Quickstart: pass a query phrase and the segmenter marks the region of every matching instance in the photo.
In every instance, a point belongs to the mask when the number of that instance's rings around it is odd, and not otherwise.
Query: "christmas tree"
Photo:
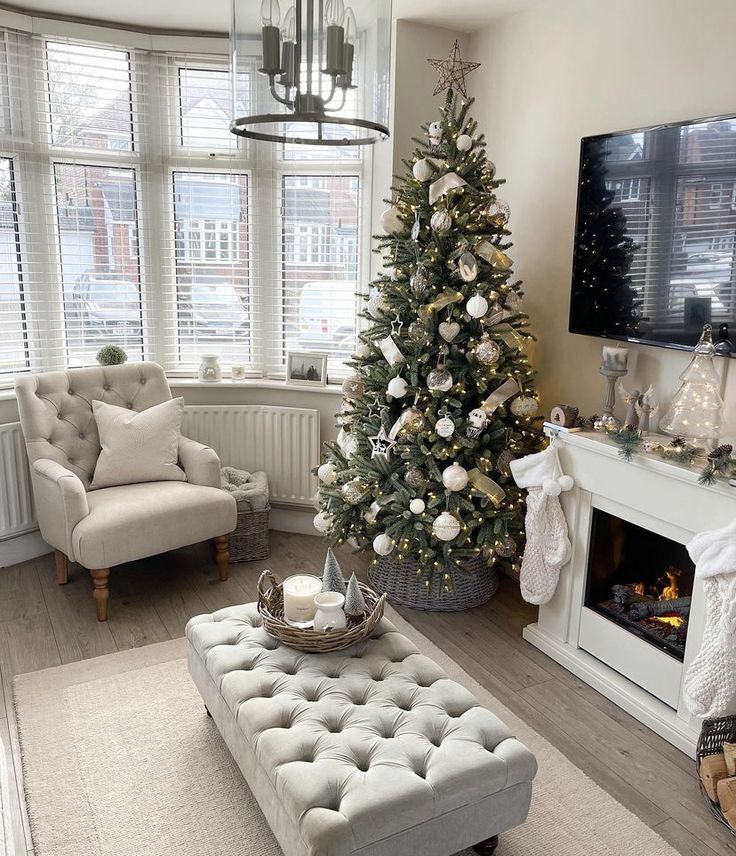
[[[629,273],[636,248],[634,241],[627,235],[627,221],[621,207],[612,205],[616,193],[606,184],[605,150],[602,143],[591,140],[584,150],[581,168],[578,209],[581,213],[574,263],[573,294],[571,305],[572,316],[571,321],[575,329],[599,335],[602,331],[613,336],[636,336],[641,317],[640,307]]]
[[[723,402],[720,392],[720,378],[714,364],[715,347],[713,343],[711,325],[705,324],[698,344],[694,350],[692,360],[680,377],[682,383],[659,423],[660,430],[668,434],[696,440],[717,440],[721,430]]]
[[[484,138],[470,114],[471,102],[450,89],[439,120],[427,125],[404,174],[393,187],[394,202],[381,219],[386,235],[377,238],[386,271],[373,284],[364,315],[371,324],[360,336],[359,350],[349,364],[355,371],[343,384],[344,397],[338,442],[325,444],[325,463],[318,469],[320,510],[314,525],[336,545],[348,541],[357,549],[415,563],[427,586],[451,591],[454,575],[469,560],[516,562],[523,545],[523,499],[510,476],[509,461],[540,448],[534,375],[524,349],[529,321],[521,309],[520,281],[513,281],[508,235],[509,205],[495,195],[502,181],[495,177],[495,166],[486,156]]]

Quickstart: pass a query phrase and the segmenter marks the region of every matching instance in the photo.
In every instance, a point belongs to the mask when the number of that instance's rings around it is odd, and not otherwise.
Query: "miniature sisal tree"
[[[348,583],[345,599],[344,608],[345,615],[358,616],[363,616],[367,611],[367,606],[363,595],[360,589],[356,575],[353,573]]]
[[[424,127],[427,136],[417,140],[413,158],[404,162],[408,173],[393,186],[394,202],[381,219],[386,234],[376,239],[387,271],[374,282],[364,315],[369,322],[350,365],[355,371],[343,384],[344,397],[338,441],[325,446],[325,461],[318,470],[320,510],[314,525],[336,545],[348,541],[358,550],[373,549],[383,560],[413,561],[428,590],[452,591],[454,575],[469,560],[516,563],[522,547],[523,498],[510,477],[509,461],[540,448],[534,374],[524,350],[528,321],[521,309],[520,282],[513,280],[508,235],[509,206],[495,194],[502,182],[495,177],[495,166],[486,157],[484,138],[469,112],[472,103],[450,90],[439,120]]]
[[[336,592],[345,595],[346,591],[346,586],[340,566],[331,548],[328,548],[322,578],[322,592]]]

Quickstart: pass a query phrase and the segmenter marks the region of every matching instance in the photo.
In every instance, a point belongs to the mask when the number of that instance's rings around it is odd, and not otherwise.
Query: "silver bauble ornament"
[[[326,534],[331,528],[333,521],[333,516],[323,510],[314,517],[313,522],[314,528],[321,534]]]
[[[401,219],[400,212],[397,206],[392,206],[383,212],[380,218],[380,225],[384,232],[391,235],[397,235],[402,233],[407,229],[405,224]]]
[[[360,502],[366,491],[364,483],[357,479],[354,479],[342,485],[341,492],[345,500],[350,504],[354,505]]]
[[[394,547],[395,543],[393,539],[385,533],[381,533],[374,538],[373,543],[373,549],[376,554],[382,556],[390,554]]]
[[[459,534],[461,527],[459,520],[449,512],[445,511],[440,514],[435,520],[432,527],[433,534],[441,541],[451,541]]]
[[[383,296],[378,290],[374,290],[370,296],[367,305],[368,312],[373,318],[380,319],[381,314],[386,313],[389,307],[388,304]]]
[[[472,282],[477,278],[478,270],[477,260],[473,254],[469,252],[463,252],[458,261],[458,269],[461,279],[466,282]]]
[[[425,182],[430,180],[434,174],[435,170],[432,164],[428,159],[422,158],[415,163],[412,169],[412,173],[417,180],[421,182]]]
[[[502,558],[510,558],[516,555],[518,547],[514,538],[507,534],[499,537],[495,543],[495,551],[496,555]]]
[[[538,411],[539,407],[539,403],[536,398],[529,396],[521,395],[514,399],[510,405],[510,409],[513,414],[518,417],[526,418],[534,416]]]
[[[450,417],[445,416],[438,420],[435,426],[435,433],[444,439],[451,437],[454,433],[455,429],[455,424]]]
[[[364,383],[362,379],[359,375],[355,374],[348,377],[342,382],[342,393],[348,398],[353,399],[357,399],[363,396],[365,389]]]
[[[427,386],[429,390],[444,392],[450,390],[453,385],[453,379],[451,373],[443,366],[439,366],[431,371],[427,377]]]
[[[419,267],[415,273],[410,277],[410,287],[413,294],[417,297],[423,296],[426,292],[429,286],[429,278],[424,268]]]
[[[426,505],[424,501],[420,498],[415,498],[410,501],[409,505],[409,509],[412,513],[416,514],[420,514],[425,511]]]
[[[452,217],[446,210],[439,210],[433,214],[430,220],[430,225],[433,231],[439,234],[445,233],[451,229],[452,225]]]
[[[468,480],[468,471],[458,463],[454,462],[451,466],[445,469],[442,474],[442,482],[447,489],[453,491],[461,491],[467,486]]]
[[[456,141],[456,146],[459,151],[464,152],[468,151],[472,148],[473,142],[472,138],[466,134],[461,134]]]
[[[394,398],[403,398],[407,393],[408,389],[408,385],[404,378],[398,376],[389,381],[386,392]]]
[[[358,451],[358,439],[351,433],[347,433],[341,445],[341,450],[346,458],[349,458],[355,455]]]
[[[412,341],[419,342],[428,339],[430,334],[426,325],[421,321],[418,320],[411,323],[408,328],[408,333],[409,337]]]
[[[363,359],[367,358],[370,354],[370,346],[362,340],[358,342],[355,352],[355,356],[359,358]]]
[[[320,481],[328,486],[335,483],[337,476],[337,471],[335,466],[331,463],[327,462],[320,466],[317,471],[317,475]]]
[[[505,226],[510,219],[511,211],[509,204],[504,200],[500,199],[496,199],[488,205],[487,216],[496,226],[501,227]]]
[[[488,301],[481,295],[477,293],[470,298],[469,298],[466,304],[466,311],[471,317],[477,319],[482,317],[487,313],[489,306]]]
[[[406,472],[405,479],[407,485],[415,489],[421,488],[427,482],[427,477],[423,470],[419,468],[412,468]]]
[[[501,355],[501,349],[499,345],[487,335],[484,335],[478,343],[475,349],[476,356],[479,362],[484,365],[491,365],[497,362]]]
[[[491,180],[494,177],[496,172],[496,166],[492,161],[488,160],[486,163],[486,170]]]

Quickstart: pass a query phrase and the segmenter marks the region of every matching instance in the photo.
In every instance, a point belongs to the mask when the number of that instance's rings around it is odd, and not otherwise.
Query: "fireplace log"
[[[700,777],[704,788],[709,797],[713,801],[717,801],[718,797],[717,791],[719,782],[728,778],[728,771],[723,753],[704,756],[700,763]]]
[[[686,596],[680,598],[665,600],[643,602],[634,604],[630,607],[629,618],[636,620],[640,620],[652,616],[659,616],[671,612],[679,613],[684,617],[688,617],[691,604],[691,596]]]
[[[736,743],[727,743],[729,742],[723,744],[723,753],[730,778],[736,776]]]
[[[736,819],[736,777],[729,777],[718,782],[717,789],[717,797],[722,811],[731,825],[733,826],[733,819]]]

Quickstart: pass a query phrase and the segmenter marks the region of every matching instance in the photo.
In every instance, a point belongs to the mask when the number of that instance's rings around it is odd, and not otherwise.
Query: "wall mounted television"
[[[697,343],[704,323],[711,323],[719,354],[736,352],[736,116],[723,116],[582,138],[569,332],[689,350]]]

